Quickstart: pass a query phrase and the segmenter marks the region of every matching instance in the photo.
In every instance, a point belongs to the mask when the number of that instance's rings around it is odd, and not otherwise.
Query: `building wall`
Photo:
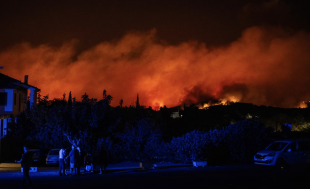
[[[4,92],[7,93],[7,102],[5,106],[0,106],[0,139],[7,134],[7,130],[8,120],[12,118],[13,117],[17,117],[19,113],[25,110],[26,106],[27,94],[27,90],[23,90],[5,89],[0,89],[0,92]],[[1,145],[0,147],[0,152],[1,150]]]
[[[27,101],[27,91],[18,90],[14,90],[13,95],[13,111],[12,113],[15,118],[20,112],[21,112],[25,110]]]
[[[25,110],[27,106],[27,90],[23,90],[5,89],[0,89],[0,92],[6,92],[7,94],[7,105],[5,106],[0,106],[0,118],[7,117],[7,115],[12,115],[15,117],[21,112]]]
[[[1,144],[1,138],[7,135],[7,130],[9,121],[12,120],[18,116],[20,112],[24,111],[27,107],[27,100],[28,90],[31,91],[30,94],[30,101],[34,103],[36,103],[37,91],[39,89],[26,85],[17,86],[17,89],[0,89],[0,92],[4,92],[7,93],[6,98],[7,98],[6,103],[6,105],[0,105],[0,161],[2,157],[1,154],[2,149]],[[30,107],[28,108],[31,108],[31,104]]]

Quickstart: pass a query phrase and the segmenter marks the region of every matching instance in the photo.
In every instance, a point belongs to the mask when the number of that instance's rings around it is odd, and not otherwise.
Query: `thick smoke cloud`
[[[299,107],[302,101],[310,100],[309,76],[310,70],[310,34],[302,31],[296,33],[277,28],[252,27],[245,30],[240,38],[227,46],[217,47],[209,47],[205,44],[194,41],[185,42],[178,45],[170,45],[156,38],[156,31],[142,32],[132,32],[116,41],[105,41],[86,51],[76,54],[77,41],[66,42],[60,47],[53,47],[48,45],[32,46],[27,43],[16,45],[0,53],[0,62],[4,68],[1,72],[20,80],[23,80],[24,75],[29,75],[29,84],[36,86],[42,90],[41,95],[49,94],[49,98],[61,98],[63,93],[68,94],[70,90],[79,101],[82,94],[86,93],[93,98],[101,99],[104,88],[113,98],[112,105],[117,106],[120,99],[124,99],[124,105],[134,105],[138,93],[140,98],[140,104],[153,107],[166,105],[168,107],[178,106],[182,103],[197,103],[203,101],[215,101],[219,99],[236,100],[242,102],[290,108]]]

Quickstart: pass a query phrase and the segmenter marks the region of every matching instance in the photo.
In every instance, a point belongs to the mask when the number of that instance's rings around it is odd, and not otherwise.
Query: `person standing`
[[[59,174],[60,176],[65,175],[66,175],[65,168],[64,155],[65,157],[65,150],[63,148],[62,146],[59,152]]]
[[[84,164],[87,168],[87,166],[91,166],[91,167],[90,171],[93,172],[93,158],[89,152],[87,152],[87,154],[84,158]]]
[[[26,187],[26,183],[27,181],[30,187],[28,188],[33,188],[33,185],[31,180],[29,176],[30,164],[31,166],[32,158],[32,153],[28,151],[28,148],[25,144],[23,148],[24,152],[24,153],[21,160],[20,161],[21,165],[23,169],[23,178],[22,187],[20,188],[24,188]]]
[[[72,149],[69,154],[70,160],[70,171],[71,175],[76,175],[77,174],[76,167],[77,160],[78,156],[78,153],[74,146],[75,145],[72,145]],[[73,174],[73,169],[75,173]]]
[[[77,147],[78,154],[77,159],[76,165],[77,171],[77,175],[80,175],[80,171],[81,157],[81,152],[80,147]]]
[[[108,164],[108,155],[107,150],[103,147],[102,146],[99,154],[99,159],[98,159],[100,171],[99,174],[106,173],[106,169]],[[102,172],[103,171],[105,172]]]

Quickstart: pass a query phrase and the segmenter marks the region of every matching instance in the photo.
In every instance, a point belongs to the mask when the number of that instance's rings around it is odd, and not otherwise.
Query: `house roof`
[[[23,87],[28,89],[32,88],[36,90],[41,90],[36,87],[26,84],[18,80],[8,76],[1,73],[0,74],[0,89],[16,89],[18,87]]]

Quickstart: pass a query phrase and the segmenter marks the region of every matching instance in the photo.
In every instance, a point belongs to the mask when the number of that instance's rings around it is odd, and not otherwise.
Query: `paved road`
[[[118,170],[137,169],[141,169],[140,164],[140,162],[119,162],[121,163],[110,164],[108,165],[107,170],[114,170],[112,171]],[[4,172],[20,172],[21,168],[21,164],[19,163],[0,163],[0,174]],[[174,163],[164,162],[159,162],[161,163],[156,163],[156,166],[160,168],[167,167],[174,167],[191,166],[191,164]],[[54,172],[58,170],[57,164],[57,166],[53,166],[39,165],[37,168],[38,172]],[[85,168],[85,166],[81,166],[81,169],[84,170]]]
[[[58,176],[55,171],[43,174],[31,175],[35,188],[40,189],[50,189],[54,188],[65,189],[72,188],[76,189],[83,188],[117,188],[154,188],[158,189],[171,188],[207,188],[252,189],[265,189],[288,188],[292,189],[299,188],[310,188],[310,172],[305,169],[295,169],[284,171],[275,170],[271,168],[260,167],[253,165],[238,165],[236,166],[206,167],[172,167],[174,168],[164,167],[146,170],[139,169],[115,170],[111,170],[106,174],[101,175],[97,174],[86,174],[76,177],[67,176],[63,177]],[[22,176],[21,172],[17,177],[15,172],[13,177],[5,177],[3,176],[11,173],[0,173],[0,189],[17,188],[20,186]]]

